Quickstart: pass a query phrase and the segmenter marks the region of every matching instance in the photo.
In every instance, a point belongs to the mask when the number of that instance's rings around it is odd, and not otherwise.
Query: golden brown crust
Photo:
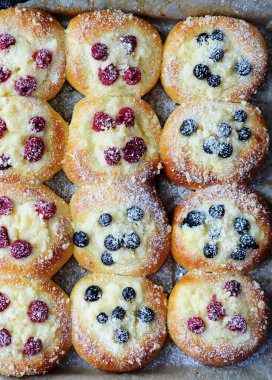
[[[193,269],[223,273],[245,273],[257,267],[264,261],[267,256],[269,248],[272,243],[272,217],[270,208],[265,199],[259,194],[241,185],[233,184],[235,185],[228,185],[214,186],[194,193],[182,200],[180,204],[176,207],[173,218],[172,231],[172,244],[171,251],[174,258],[179,264],[189,270]],[[188,212],[206,204],[215,204],[221,202],[232,201],[239,209],[243,213],[247,213],[253,216],[260,230],[263,234],[263,238],[258,243],[259,247],[255,249],[242,261],[237,261],[233,260],[229,257],[225,257],[223,261],[219,262],[211,258],[206,258],[203,254],[199,255],[188,251],[183,240],[180,235],[180,224]],[[228,241],[224,243],[228,248]]]

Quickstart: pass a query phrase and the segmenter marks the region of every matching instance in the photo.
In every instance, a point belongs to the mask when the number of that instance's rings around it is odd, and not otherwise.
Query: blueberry
[[[222,158],[227,158],[231,156],[233,152],[233,149],[231,144],[223,142],[222,141],[219,145],[219,147],[218,156]]]
[[[218,30],[214,30],[211,35],[212,40],[223,41],[224,37],[224,35],[222,31],[217,29]]]
[[[245,248],[250,248],[257,249],[259,247],[255,240],[251,235],[245,234],[240,237],[240,241],[241,247],[247,249]]]
[[[245,259],[246,255],[246,250],[243,248],[239,246],[240,247],[238,247],[231,253],[231,257],[235,260],[240,261]]]
[[[205,245],[203,249],[204,256],[207,258],[214,258],[218,253],[218,248],[213,244],[209,243]]]
[[[219,143],[217,139],[215,137],[211,136],[204,141],[203,145],[203,149],[205,153],[210,154],[217,154],[218,152],[219,147]]]
[[[180,128],[180,133],[185,136],[189,136],[193,134],[196,131],[197,127],[197,126],[196,122],[192,119],[186,119],[188,120],[184,120]]]
[[[123,238],[123,246],[128,249],[135,249],[139,246],[141,242],[139,237],[136,233],[132,232],[132,233],[125,234]]]
[[[125,301],[132,301],[134,298],[135,300],[136,294],[135,290],[131,287],[127,287],[123,289],[122,294],[123,297]]]
[[[125,317],[126,312],[122,307],[118,306],[113,310],[112,314],[112,318],[113,318],[121,320]]]
[[[143,322],[146,323],[150,323],[154,318],[154,312],[151,308],[144,306],[139,309],[137,313],[137,318]]]
[[[202,225],[203,223],[204,225],[205,219],[206,219],[204,214],[203,213],[196,210],[193,210],[188,213],[186,217],[182,223],[186,223],[190,228]]]
[[[115,251],[121,248],[122,244],[122,240],[118,237],[114,237],[113,235],[109,235],[105,238],[104,243],[104,245],[107,249],[111,251]]]
[[[218,87],[221,83],[221,77],[218,75],[212,75],[208,77],[207,82],[210,87]]]
[[[219,239],[221,231],[219,227],[217,226],[215,226],[211,228],[209,232],[209,237],[214,240],[215,240]]]
[[[227,123],[225,122],[220,123],[217,127],[217,132],[218,136],[222,138],[226,138],[230,136],[232,130],[231,126]]]
[[[101,324],[105,324],[106,322],[107,324],[108,318],[107,314],[102,312],[103,313],[99,313],[97,316],[97,321]]]
[[[76,246],[80,248],[86,247],[89,243],[89,239],[88,234],[82,231],[77,231],[79,232],[75,232],[73,236],[73,241]]]
[[[88,287],[86,290],[84,299],[87,301],[92,302],[99,300],[102,296],[102,289],[95,285],[92,286]]]
[[[224,205],[218,204],[214,204],[216,205],[212,205],[209,209],[209,212],[210,216],[214,219],[220,219],[224,216],[225,212],[225,210]]]
[[[130,221],[141,221],[144,215],[144,213],[142,209],[140,207],[136,206],[131,206],[126,210],[127,216]]]
[[[98,220],[99,224],[103,227],[109,226],[112,221],[112,217],[111,215],[107,213],[102,213],[104,214],[101,214]]]
[[[106,251],[102,253],[101,258],[101,262],[105,265],[110,266],[114,264],[114,259],[113,261],[112,254],[109,252]]]
[[[215,62],[217,62],[221,60],[222,60],[222,59],[224,55],[224,50],[222,49],[217,48],[213,50],[210,55],[209,58]]]
[[[247,127],[242,127],[244,128],[240,128],[242,129],[238,131],[238,136],[239,140],[243,141],[247,141],[250,138],[251,134],[251,130]]]
[[[248,220],[244,218],[240,217],[238,217],[234,219],[234,228],[238,233],[242,235],[247,233],[250,228],[250,224]]]
[[[206,65],[202,64],[198,64],[194,67],[193,72],[194,75],[197,79],[202,80],[208,78],[210,75],[209,67]]]
[[[196,39],[197,43],[201,45],[203,44],[201,43],[207,42],[207,41],[209,37],[210,36],[206,33],[202,33],[198,35]]]
[[[126,329],[122,328],[120,328],[116,330],[114,336],[115,340],[119,343],[124,343],[128,341],[129,337],[129,333]]]
[[[235,65],[235,70],[238,75],[242,76],[246,76],[251,72],[252,68],[251,64],[246,60],[240,60],[242,61],[238,61]]]
[[[245,122],[247,118],[247,114],[244,110],[240,109],[236,111],[235,112],[233,116],[234,120],[238,122]]]

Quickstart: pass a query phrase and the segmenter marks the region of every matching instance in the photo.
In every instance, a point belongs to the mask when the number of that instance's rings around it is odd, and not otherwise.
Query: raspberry
[[[134,85],[138,84],[141,80],[141,72],[139,68],[135,67],[130,67],[125,71],[124,76],[124,81],[129,85]]]
[[[116,117],[116,124],[118,125],[125,124],[125,125],[127,128],[134,127],[135,117],[134,111],[129,107],[125,107],[121,109],[120,109],[118,114]]]
[[[30,336],[26,342],[23,349],[23,352],[25,355],[34,356],[40,353],[43,347],[42,342],[39,338],[31,337]]]
[[[2,293],[0,293],[0,312],[2,312],[9,306],[10,302],[9,298],[7,297]]]
[[[38,214],[42,215],[43,220],[47,220],[53,217],[56,212],[57,208],[56,204],[53,202],[48,202],[43,200],[39,200],[35,202],[35,207]]]
[[[189,330],[193,333],[198,334],[202,333],[205,329],[205,324],[202,318],[198,317],[192,317],[188,319],[187,323]]]
[[[16,40],[15,39],[12,35],[8,34],[0,34],[0,49],[3,50],[7,50],[10,46],[15,45]]]
[[[5,347],[9,345],[10,345],[11,341],[11,335],[9,331],[6,329],[4,328],[0,330],[0,347]]]
[[[32,56],[36,64],[36,67],[40,69],[44,69],[49,67],[52,61],[52,54],[49,50],[45,49],[41,49],[37,51]]]
[[[10,246],[10,242],[7,229],[5,226],[1,226],[3,227],[0,227],[0,248],[4,248]]]
[[[29,122],[29,123],[31,126],[31,131],[34,132],[40,132],[44,129],[46,125],[46,121],[43,117],[39,116],[34,116],[36,117],[31,118]]]
[[[47,304],[43,301],[39,300],[36,300],[30,303],[28,310],[28,315],[32,322],[37,323],[41,323],[47,320],[48,319],[49,311]]]
[[[121,159],[121,154],[118,148],[114,147],[110,148],[104,151],[105,162],[106,161],[108,165],[112,166],[117,164]]]
[[[125,35],[121,40],[122,45],[125,51],[128,55],[131,55],[134,51],[137,45],[137,40],[135,36],[133,35]]]
[[[138,162],[147,150],[147,148],[143,139],[138,137],[135,137],[127,143],[123,149],[124,157],[125,160],[130,163],[134,163]]]
[[[237,297],[241,290],[241,283],[235,280],[230,280],[225,283],[224,288],[226,291],[230,293],[230,296]]]
[[[12,167],[11,161],[9,156],[5,156],[4,154],[0,156],[0,170],[6,170],[10,168],[11,167]]]
[[[5,196],[1,196],[0,199],[0,215],[6,215],[10,214],[13,210],[13,203],[11,199],[9,197]]]
[[[108,48],[105,44],[101,43],[96,43],[92,46],[91,50],[92,56],[95,60],[99,60],[104,61],[106,60],[109,54],[108,52]]]
[[[225,316],[225,311],[222,305],[219,301],[216,300],[216,296],[214,295],[211,302],[210,303],[207,307],[207,311],[208,319],[213,321],[217,321]]]
[[[11,75],[11,70],[8,69],[1,66],[0,69],[0,83],[2,83],[8,80]]]
[[[228,329],[239,334],[243,334],[246,332],[247,328],[247,323],[245,319],[240,315],[235,315],[226,325]]]
[[[29,162],[34,162],[39,161],[42,157],[44,153],[45,147],[44,143],[42,139],[38,137],[30,137],[26,142],[24,152],[24,158]]]
[[[113,64],[110,64],[104,69],[99,68],[98,73],[98,78],[102,84],[107,86],[111,85],[115,82],[116,82],[119,76],[119,71],[117,67]]]
[[[0,139],[2,138],[4,134],[7,130],[6,122],[1,118],[0,119]]]
[[[115,122],[107,113],[101,112],[96,112],[94,116],[93,122],[92,129],[97,132],[109,130],[111,128],[115,128]]]
[[[21,77],[16,80],[15,85],[15,90],[19,95],[24,96],[30,96],[36,88],[37,87],[37,83],[34,77],[30,76],[24,76],[26,77]]]
[[[12,243],[11,248],[11,254],[16,260],[28,257],[32,252],[32,247],[30,243],[26,241],[22,240],[16,240]]]

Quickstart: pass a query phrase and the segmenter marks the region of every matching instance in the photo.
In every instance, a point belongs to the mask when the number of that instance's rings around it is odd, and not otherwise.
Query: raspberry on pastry
[[[94,273],[80,280],[73,289],[71,295],[71,302],[73,333],[73,345],[78,354],[89,363],[100,369],[117,372],[125,372],[137,369],[149,363],[157,356],[163,345],[167,335],[166,326],[166,308],[167,304],[166,297],[161,287],[144,278],[123,276],[99,273]]]

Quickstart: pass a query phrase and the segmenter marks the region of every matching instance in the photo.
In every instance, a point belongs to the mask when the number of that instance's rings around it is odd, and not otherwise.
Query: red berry
[[[135,115],[133,110],[129,107],[125,107],[121,109],[120,109],[118,114],[116,118],[116,121],[117,125],[125,124],[126,127],[129,128],[134,126],[135,119]]]
[[[44,143],[42,139],[38,137],[29,137],[29,138],[26,142],[24,152],[24,158],[29,162],[34,162],[39,161],[42,157],[44,153],[45,147]]]
[[[44,69],[49,67],[52,61],[52,54],[49,50],[45,49],[40,49],[33,54],[33,58],[36,64],[36,68],[37,67],[40,69]]]
[[[12,243],[11,248],[11,254],[16,260],[28,257],[32,252],[32,247],[30,243],[26,241],[22,240],[16,240]]]
[[[1,118],[0,119],[0,139],[2,138],[4,134],[7,130],[6,122]]]
[[[127,162],[131,163],[135,163],[138,162],[147,150],[147,148],[143,139],[138,137],[133,138],[133,139],[126,143],[125,147],[123,148],[124,158]]]
[[[2,312],[9,306],[10,302],[9,298],[7,297],[2,293],[0,293],[0,312]]]
[[[42,342],[39,338],[34,337],[30,337],[26,342],[23,349],[23,352],[25,355],[34,356],[40,353],[43,347]]]
[[[202,318],[198,317],[192,317],[188,319],[187,323],[189,330],[193,333],[198,334],[202,333],[205,329],[205,324]]]
[[[4,248],[8,246],[10,246],[10,242],[7,229],[5,226],[1,226],[3,227],[0,227],[0,248]]]
[[[99,60],[104,61],[106,60],[109,54],[108,52],[108,48],[105,44],[101,43],[96,43],[92,46],[91,50],[92,56],[95,60]]]
[[[111,128],[115,128],[115,122],[107,113],[101,112],[96,112],[94,116],[93,122],[92,129],[97,132],[109,130]]]
[[[39,200],[35,202],[35,206],[37,213],[42,215],[43,220],[47,220],[53,217],[56,212],[57,208],[56,204],[53,202],[48,202],[43,200]]]
[[[226,325],[228,329],[239,334],[243,334],[246,332],[247,328],[247,323],[245,319],[240,315],[235,315]]]
[[[111,85],[115,82],[116,82],[119,76],[119,71],[117,67],[113,64],[110,64],[104,69],[99,68],[98,73],[98,77],[100,81],[102,84],[107,86]]]
[[[141,72],[139,68],[135,67],[130,67],[125,71],[124,76],[124,81],[129,85],[134,85],[138,84],[141,80]]]
[[[0,69],[0,83],[2,83],[8,80],[11,75],[11,70],[8,69],[1,66]]]
[[[6,329],[4,328],[0,330],[0,347],[4,347],[8,346],[11,342],[11,335],[9,331]]]
[[[137,45],[137,40],[135,36],[133,35],[125,35],[121,40],[122,45],[125,51],[128,55],[131,55],[134,51]]]
[[[36,117],[31,118],[29,122],[31,126],[31,131],[36,132],[40,132],[44,129],[46,125],[46,121],[43,117],[39,116],[34,116]]]
[[[207,311],[208,319],[213,321],[217,321],[225,316],[225,310],[220,302],[216,300],[216,296],[214,295],[211,302],[210,303],[207,307]]]
[[[32,322],[37,323],[41,323],[47,320],[48,319],[49,311],[47,304],[43,301],[39,300],[35,300],[29,305],[28,314],[28,315]]]
[[[0,34],[0,49],[3,50],[7,50],[10,46],[15,45],[16,40],[15,39],[12,35],[8,34]]]
[[[10,168],[11,167],[12,167],[11,161],[9,156],[5,156],[4,154],[0,156],[0,170],[6,170]]]
[[[0,215],[6,215],[10,214],[13,210],[13,203],[11,199],[9,197],[5,196],[1,196],[0,199]]]
[[[111,147],[113,148],[108,148],[108,149],[104,151],[104,156],[106,161],[108,165],[112,166],[117,164],[121,159],[121,155],[120,150],[115,147]]]
[[[241,283],[235,280],[230,280],[225,283],[224,288],[226,291],[230,293],[230,296],[237,297],[241,290]]]
[[[24,96],[30,96],[37,86],[37,83],[34,77],[30,76],[26,76],[24,77],[20,77],[16,80],[15,85],[15,90],[19,95]]]

